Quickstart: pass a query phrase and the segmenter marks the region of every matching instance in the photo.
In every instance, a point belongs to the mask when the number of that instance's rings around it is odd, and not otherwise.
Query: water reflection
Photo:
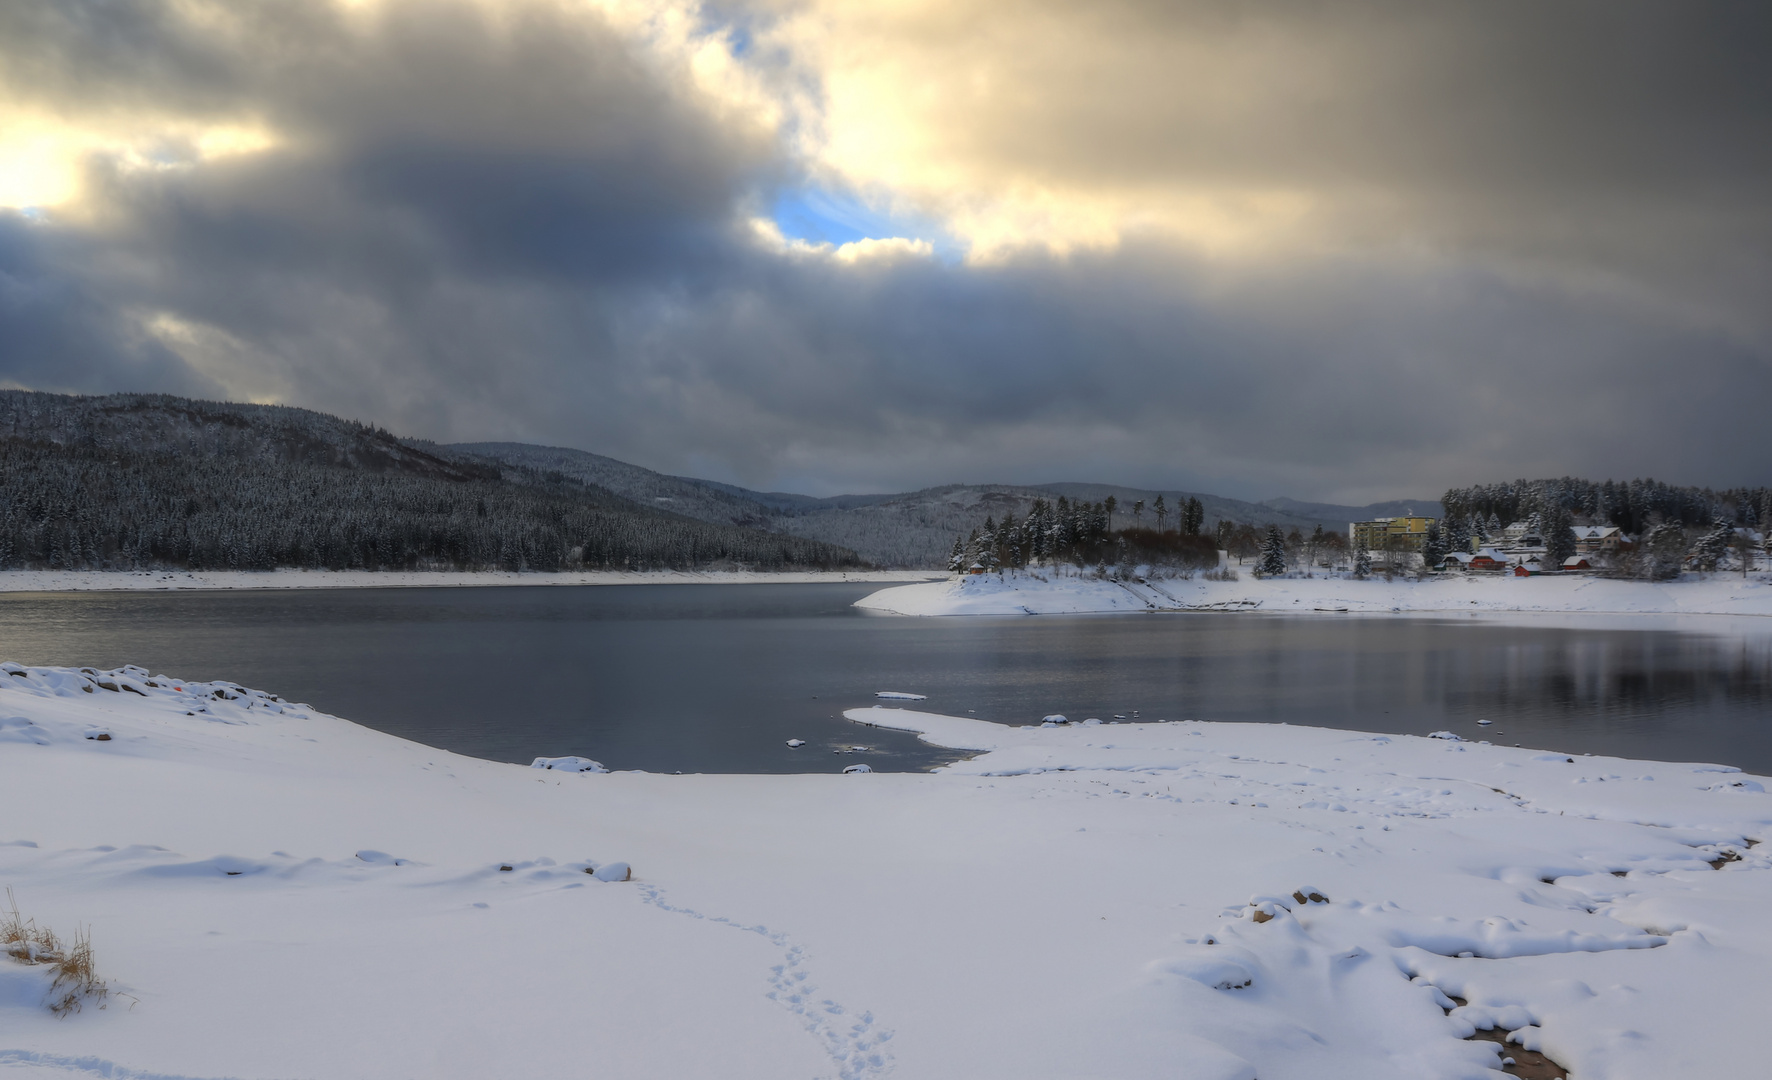
[[[524,762],[537,755],[585,754],[617,768],[696,771],[830,771],[862,759],[879,769],[922,769],[953,757],[906,736],[848,725],[838,717],[884,688],[926,693],[932,710],[1022,724],[1054,710],[1077,716],[1273,721],[1419,734],[1447,727],[1464,736],[1564,751],[1721,762],[1772,773],[1772,628],[1752,619],[1419,618],[1398,616],[1237,614],[933,620],[872,616],[849,606],[872,586],[836,585],[429,589],[265,593],[0,595],[0,656],[30,663],[113,665],[130,662],[192,678],[226,678],[283,694],[396,734],[477,756]]]

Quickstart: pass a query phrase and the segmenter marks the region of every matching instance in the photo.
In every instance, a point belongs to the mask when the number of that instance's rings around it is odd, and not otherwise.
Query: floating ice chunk
[[[594,871],[593,875],[596,880],[608,882],[618,882],[630,880],[632,875],[630,866],[625,862],[614,862],[600,866]]]
[[[1050,714],[1043,717],[1041,723],[1044,725],[1060,725],[1069,723],[1068,718],[1062,714]]]
[[[844,767],[842,771],[844,774],[855,773],[870,773],[874,770],[867,763],[859,763]]]
[[[927,699],[926,695],[912,693],[892,691],[881,691],[874,694],[877,698],[889,700],[922,701]]]
[[[806,740],[795,738],[786,741],[787,747],[796,748],[806,745]]]
[[[567,756],[555,758],[537,757],[532,764],[532,768],[583,773],[605,773],[609,771],[600,763],[590,759],[576,756]]]
[[[1102,726],[1102,721],[1098,718],[1090,718],[1083,721],[1083,726]]]
[[[1443,730],[1429,733],[1426,737],[1436,739],[1440,739],[1458,742],[1463,741],[1461,736],[1449,731]]]
[[[1493,724],[1493,721],[1486,719],[1479,719],[1476,723],[1482,726],[1487,726]]]

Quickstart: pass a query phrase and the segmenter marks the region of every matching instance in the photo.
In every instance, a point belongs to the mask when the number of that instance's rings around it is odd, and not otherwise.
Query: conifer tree
[[[1422,550],[1425,567],[1431,569],[1441,564],[1446,558],[1447,550],[1444,538],[1438,522],[1429,522]]]
[[[1255,571],[1257,577],[1263,577],[1283,575],[1287,568],[1285,539],[1276,525],[1270,525],[1261,545],[1260,556]]]
[[[1361,542],[1356,550],[1353,567],[1353,575],[1355,579],[1363,580],[1370,576],[1372,569],[1371,555],[1365,543]]]
[[[1734,534],[1733,527],[1721,517],[1714,519],[1711,530],[1701,537],[1695,546],[1697,568],[1704,571],[1714,571],[1726,552]]]
[[[1168,509],[1163,495],[1159,494],[1153,506],[1153,511],[1158,523],[1158,531],[1162,532],[1164,528],[1164,523],[1168,513]]]
[[[1545,542],[1547,569],[1560,569],[1565,561],[1576,553],[1577,543],[1573,530],[1570,511],[1559,504],[1551,507],[1543,516],[1541,524],[1543,538]]]
[[[1454,515],[1445,521],[1445,547],[1448,552],[1470,552],[1472,533],[1470,519],[1462,515]]]
[[[1649,580],[1669,580],[1678,577],[1685,552],[1684,530],[1677,521],[1664,521],[1653,526],[1642,536],[1637,559],[1639,576]]]

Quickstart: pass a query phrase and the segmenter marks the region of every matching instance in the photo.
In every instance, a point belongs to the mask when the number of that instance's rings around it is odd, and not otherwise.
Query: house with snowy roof
[[[1572,530],[1575,534],[1577,551],[1586,554],[1613,553],[1618,550],[1623,540],[1622,530],[1615,526],[1588,525],[1590,526],[1574,526]]]
[[[1507,557],[1499,551],[1493,548],[1482,548],[1472,555],[1466,568],[1472,571],[1489,572],[1500,572],[1506,569],[1508,561]]]
[[[1518,577],[1523,577],[1543,574],[1549,569],[1545,559],[1542,554],[1531,554],[1525,556],[1513,564],[1513,574]]]

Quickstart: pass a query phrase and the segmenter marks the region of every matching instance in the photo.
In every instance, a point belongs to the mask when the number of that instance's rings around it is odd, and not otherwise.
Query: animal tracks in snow
[[[871,1012],[854,1013],[833,999],[821,996],[805,965],[806,955],[802,946],[791,944],[786,934],[760,925],[747,925],[722,916],[714,916],[668,902],[662,889],[652,885],[642,885],[640,890],[644,901],[665,911],[759,935],[784,950],[782,961],[770,968],[768,997],[797,1017],[837,1065],[839,1080],[862,1080],[886,1075],[893,1068],[893,1056],[886,1047],[894,1032],[880,1028]]]

